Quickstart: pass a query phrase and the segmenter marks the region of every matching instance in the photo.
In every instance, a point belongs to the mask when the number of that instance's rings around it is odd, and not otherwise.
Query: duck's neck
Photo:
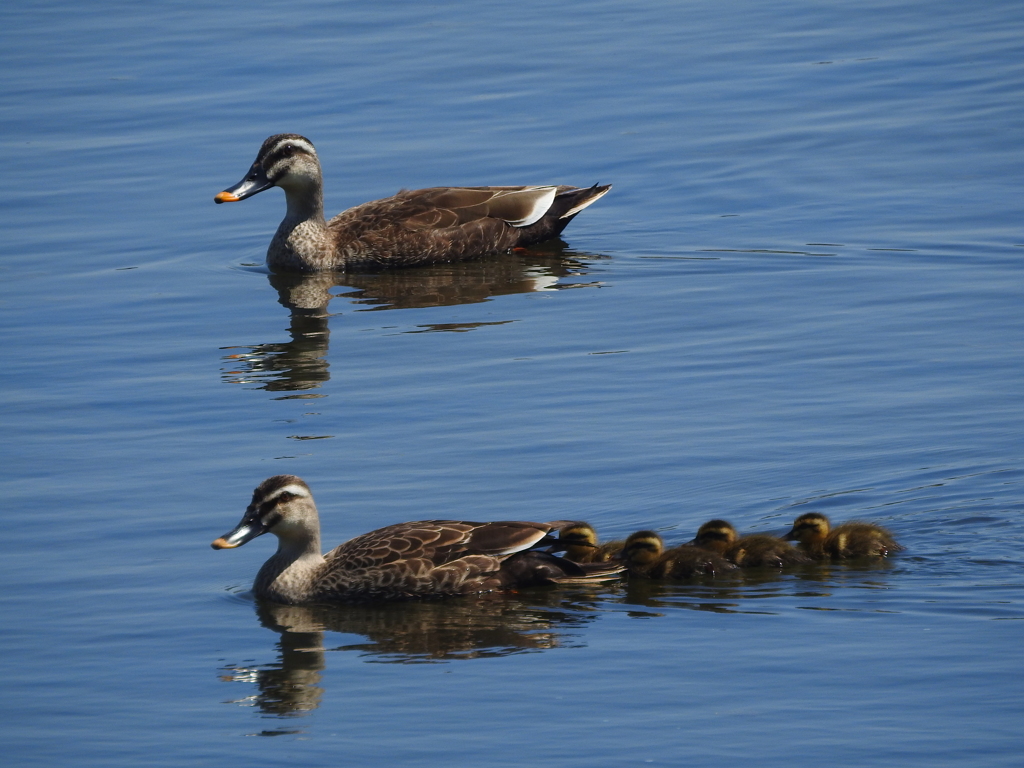
[[[281,269],[295,271],[317,271],[329,268],[334,256],[333,249],[323,212],[322,182],[317,180],[295,187],[283,187],[286,195],[287,211],[268,249],[267,262],[271,269]]]
[[[291,538],[279,537],[278,551],[261,568],[252,587],[257,597],[269,599],[279,602],[294,604],[309,601],[313,595],[316,579],[326,563],[321,554],[319,530],[301,537]]]

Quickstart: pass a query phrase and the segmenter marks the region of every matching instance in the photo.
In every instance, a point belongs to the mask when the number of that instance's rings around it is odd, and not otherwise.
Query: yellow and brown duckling
[[[564,551],[564,556],[570,560],[579,563],[602,563],[611,561],[623,548],[624,542],[620,540],[599,544],[597,534],[594,528],[587,522],[573,521],[559,529],[558,544],[554,551]]]
[[[744,568],[771,567],[778,568],[811,562],[811,558],[803,552],[795,548],[779,537],[761,533],[750,534],[740,537],[733,525],[724,520],[714,519],[702,525],[691,544],[702,549],[714,551],[736,565]]]
[[[267,137],[249,171],[240,182],[214,196],[217,203],[240,201],[274,186],[284,189],[288,210],[269,246],[266,263],[271,270],[311,272],[362,267],[410,266],[430,263],[460,261],[538,243],[558,236],[576,215],[607,193],[611,185],[583,188],[561,185],[478,187],[440,187],[400,192],[394,196],[352,207],[326,222],[323,210],[323,185],[321,165],[311,140],[297,134],[281,134]]]
[[[269,531],[278,538],[278,550],[261,568],[252,587],[257,597],[288,604],[392,600],[476,593],[546,584],[572,584],[597,583],[618,578],[625,568],[620,564],[579,564],[535,548],[551,544],[558,524],[519,521],[475,522],[448,520],[428,520],[391,525],[356,537],[321,555],[319,514],[308,485],[295,475],[281,475],[268,478],[255,489],[251,502],[236,528],[211,543],[214,549],[235,548]]]
[[[689,545],[684,545],[665,550],[662,538],[655,531],[643,530],[632,534],[626,539],[620,557],[627,565],[630,575],[653,579],[690,578],[696,576],[713,576],[734,570],[736,566],[714,552]]]
[[[904,549],[885,528],[875,524],[857,521],[849,521],[832,528],[829,519],[822,513],[810,512],[799,516],[794,522],[792,529],[783,537],[787,540],[797,541],[800,548],[814,559],[843,559],[865,557],[882,557]]]

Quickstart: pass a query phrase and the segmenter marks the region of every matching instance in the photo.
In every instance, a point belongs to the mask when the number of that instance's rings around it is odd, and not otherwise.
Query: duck
[[[722,519],[713,519],[699,527],[696,537],[689,543],[696,547],[717,553],[736,565],[745,568],[772,567],[778,568],[812,562],[811,558],[802,551],[795,548],[782,539],[773,535],[761,533],[750,534],[740,537],[732,524]]]
[[[733,570],[737,567],[716,553],[689,545],[683,545],[667,550],[660,535],[653,530],[642,530],[632,534],[627,538],[619,556],[626,564],[630,575],[651,579],[688,578],[695,576],[713,576]]]
[[[578,563],[602,563],[611,561],[617,553],[622,550],[625,542],[621,540],[599,544],[597,534],[594,528],[588,523],[579,521],[572,521],[560,528],[557,546],[553,547],[553,551],[564,551],[566,558]]]
[[[264,141],[251,168],[241,181],[214,196],[215,203],[238,202],[277,185],[284,190],[288,210],[268,248],[266,264],[272,271],[313,272],[329,270],[344,271],[354,267],[408,266],[466,260],[487,254],[525,247],[557,237],[573,218],[612,189],[610,184],[582,188],[565,185],[470,187],[441,187],[400,191],[394,196],[352,207],[326,222],[324,217],[322,169],[313,142],[297,133],[271,135]]]
[[[782,538],[792,541],[797,541],[800,548],[813,559],[842,559],[866,557],[883,557],[906,548],[898,544],[892,534],[885,528],[876,524],[858,521],[849,521],[832,528],[828,517],[818,512],[809,512],[796,517],[791,530]]]
[[[321,549],[319,514],[309,485],[295,475],[277,475],[260,482],[240,522],[233,530],[211,542],[214,549],[234,549],[268,532],[278,537],[278,550],[261,567],[252,586],[255,597],[285,604],[362,602],[461,595],[551,584],[590,584],[618,579],[625,568],[622,564],[579,564],[533,548],[554,543],[557,524],[516,521],[483,522],[428,520],[390,525],[353,538],[323,555]]]

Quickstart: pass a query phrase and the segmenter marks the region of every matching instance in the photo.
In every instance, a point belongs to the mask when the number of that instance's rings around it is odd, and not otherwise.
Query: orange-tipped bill
[[[258,162],[254,162],[246,176],[237,184],[217,194],[214,199],[216,203],[233,202],[243,200],[273,186],[273,182],[268,179],[262,167]]]
[[[266,532],[268,528],[264,525],[255,512],[247,510],[241,522],[231,531],[223,536],[216,539],[210,544],[213,549],[228,549],[238,547]]]

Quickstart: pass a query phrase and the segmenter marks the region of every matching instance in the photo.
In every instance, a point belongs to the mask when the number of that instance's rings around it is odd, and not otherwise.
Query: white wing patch
[[[552,187],[538,187],[509,193],[509,196],[526,197],[532,198],[529,210],[523,217],[515,220],[505,220],[510,225],[516,227],[524,227],[532,225],[541,219],[549,209],[555,197],[557,189]]]

